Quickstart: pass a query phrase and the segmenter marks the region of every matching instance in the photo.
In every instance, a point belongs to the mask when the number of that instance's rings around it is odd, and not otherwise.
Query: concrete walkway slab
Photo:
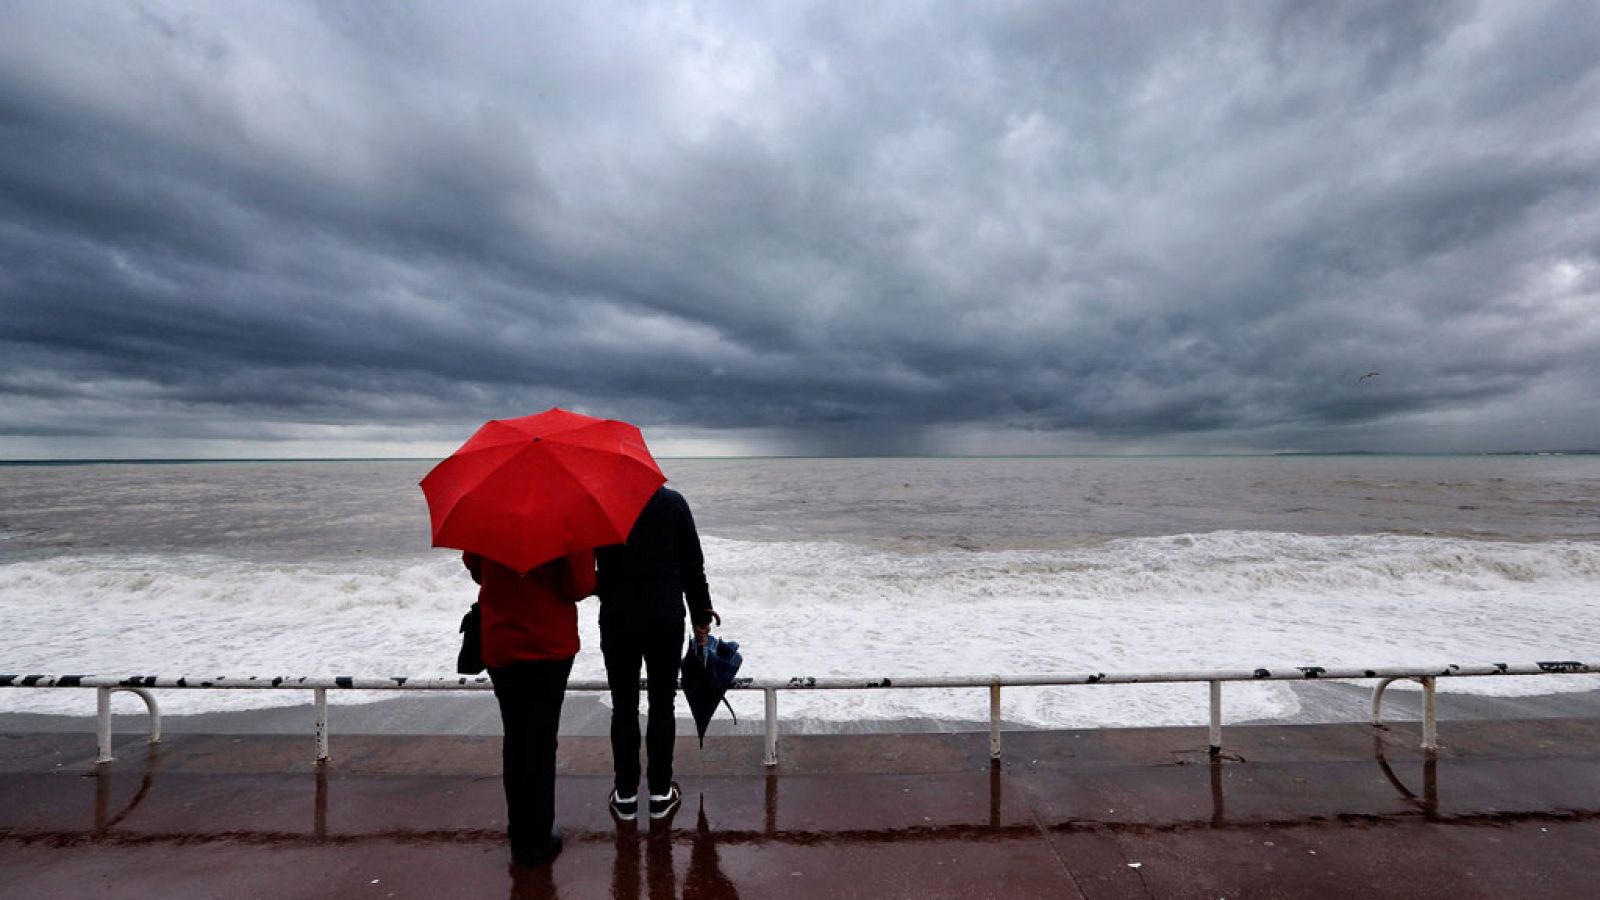
[[[1088,897],[1593,897],[1593,873],[1600,870],[1600,722],[1586,720],[1454,722],[1438,754],[1420,752],[1416,725],[1230,727],[1224,757],[1210,758],[1201,728],[1007,733],[1004,765],[990,766],[985,734],[786,736],[778,769],[762,768],[760,738],[723,737],[701,748],[680,740],[677,763],[686,805],[669,821],[618,825],[605,809],[611,756],[604,737],[562,738],[558,810],[568,846],[552,867],[528,872],[507,865],[497,739],[480,736],[348,736],[337,739],[329,766],[311,764],[312,742],[301,736],[183,734],[151,747],[132,735],[118,737],[116,763],[95,767],[91,734],[0,735],[0,897]]]

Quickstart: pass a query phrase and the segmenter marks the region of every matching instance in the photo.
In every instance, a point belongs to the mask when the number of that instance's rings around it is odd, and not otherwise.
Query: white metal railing
[[[872,679],[800,676],[787,679],[738,678],[730,690],[760,690],[765,696],[765,766],[777,765],[777,692],[789,690],[843,690],[989,688],[990,756],[997,761],[1001,753],[1001,691],[1003,687],[1049,687],[1119,684],[1207,683],[1210,692],[1209,750],[1214,755],[1221,752],[1222,683],[1237,682],[1380,679],[1372,694],[1372,725],[1381,726],[1381,705],[1386,689],[1396,680],[1416,680],[1423,688],[1422,749],[1438,749],[1435,698],[1437,678],[1586,674],[1600,672],[1600,665],[1574,661],[1547,661],[1534,663],[1361,668],[1312,666],[1193,671],[1058,674],[1030,676],[925,676]],[[493,689],[488,676],[413,677],[303,676],[194,677],[69,675],[0,675],[0,688],[80,688],[97,690],[99,763],[112,762],[110,698],[115,691],[133,692],[144,700],[151,720],[150,743],[160,742],[160,712],[151,689],[228,690],[313,690],[318,763],[329,759],[327,690],[454,691]],[[568,683],[571,692],[607,692],[609,687],[605,681],[581,680]]]

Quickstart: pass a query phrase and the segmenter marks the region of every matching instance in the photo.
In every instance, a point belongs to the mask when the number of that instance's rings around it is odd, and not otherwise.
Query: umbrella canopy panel
[[[429,504],[434,545],[472,551],[522,571],[572,552],[624,541],[636,518],[657,488],[666,481],[637,428],[621,421],[596,419],[556,408],[535,416],[486,422],[459,450],[428,473],[421,485]]]

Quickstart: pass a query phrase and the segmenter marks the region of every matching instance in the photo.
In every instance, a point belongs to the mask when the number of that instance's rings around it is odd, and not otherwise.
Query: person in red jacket
[[[596,575],[593,551],[583,551],[543,564],[523,575],[502,564],[469,552],[463,554],[463,563],[480,586],[482,656],[491,679],[503,722],[503,779],[508,811],[508,832],[514,861],[525,866],[539,866],[552,860],[562,850],[562,833],[554,824],[555,769],[559,718],[571,666],[579,648],[576,603],[594,592]]]

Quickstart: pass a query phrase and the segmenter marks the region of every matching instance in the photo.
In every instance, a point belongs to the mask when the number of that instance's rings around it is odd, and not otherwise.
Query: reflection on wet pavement
[[[76,736],[24,736],[38,752],[0,760],[0,896],[52,896],[112,874],[141,893],[309,896],[373,887],[373,896],[508,892],[511,897],[730,898],[742,896],[1249,896],[1266,883],[1285,894],[1320,892],[1331,876],[1350,890],[1382,897],[1397,865],[1416,869],[1416,896],[1565,886],[1600,857],[1600,722],[1460,724],[1440,754],[1419,752],[1412,733],[1353,726],[1236,729],[1233,756],[1209,758],[1178,730],[1017,734],[1004,765],[989,765],[980,735],[795,739],[781,771],[727,761],[683,773],[687,803],[669,820],[616,823],[604,809],[607,778],[573,763],[561,780],[558,816],[566,831],[566,850],[554,865],[532,870],[506,864],[498,780],[445,738],[356,738],[345,761],[312,769],[268,738],[181,737],[108,766],[90,767]],[[70,786],[93,780],[92,805]],[[1449,766],[1451,791],[1441,795],[1440,768]]]

